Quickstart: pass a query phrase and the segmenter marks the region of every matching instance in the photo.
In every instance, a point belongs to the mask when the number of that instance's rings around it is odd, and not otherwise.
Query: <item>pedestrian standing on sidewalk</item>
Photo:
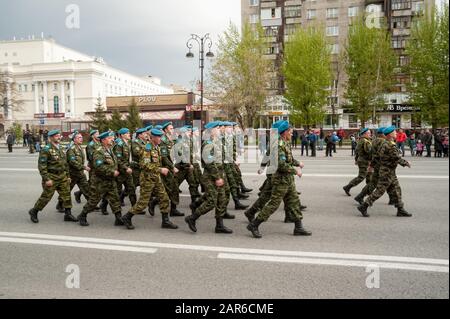
[[[8,147],[8,152],[11,153],[12,153],[13,149],[13,145],[15,142],[15,136],[13,132],[8,132],[7,138],[6,140]]]

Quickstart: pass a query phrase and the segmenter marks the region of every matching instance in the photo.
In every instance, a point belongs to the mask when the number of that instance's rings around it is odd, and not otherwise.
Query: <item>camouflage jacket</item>
[[[380,138],[378,137],[374,139],[372,143],[372,153],[371,166],[373,166],[375,168],[379,168],[381,164],[380,159],[380,152],[382,145],[387,141],[383,138]]]
[[[72,144],[67,151],[66,155],[68,164],[69,165],[69,169],[71,173],[79,173],[84,171],[85,157],[83,152],[81,146],[73,144]]]
[[[392,170],[396,169],[397,165],[406,166],[408,162],[401,157],[398,149],[395,142],[393,141],[386,141],[386,142],[382,144],[380,151],[380,159],[381,167],[386,167]]]
[[[38,168],[42,178],[44,182],[49,181],[47,180],[62,179],[68,176],[69,172],[69,168],[66,159],[66,155],[63,150],[64,149],[60,146],[57,147],[50,143],[43,147],[40,153],[39,158]]]
[[[141,148],[140,161],[140,167],[142,171],[150,173],[151,175],[160,176],[160,170],[162,162],[161,152],[159,146],[154,145],[151,143],[147,143],[145,146]]]
[[[122,140],[123,139],[117,138],[116,141],[114,148],[113,146],[113,151],[118,161],[119,171],[123,174],[125,173],[127,169],[131,167],[130,162],[130,145],[129,143]]]
[[[131,168],[136,169],[140,169],[140,158],[142,151],[143,147],[146,145],[141,139],[137,138],[131,142],[131,156],[132,160],[130,164]]]
[[[171,156],[172,149],[174,145],[174,142],[166,135],[164,135],[161,140],[160,149],[161,154],[162,158],[162,167],[168,168],[172,172],[174,168],[174,163]]]
[[[355,161],[358,162],[363,163],[367,163],[367,164],[371,161],[372,155],[372,144],[370,140],[366,138],[361,138],[358,142],[356,149],[355,156]]]
[[[204,167],[204,171],[211,179],[216,180],[224,178],[224,174],[222,162],[223,161],[222,154],[222,144],[220,139],[215,140],[207,140],[203,142],[202,147],[202,163]]]
[[[100,177],[107,180],[114,180],[114,173],[118,168],[118,163],[117,159],[112,150],[112,149],[102,146],[95,149],[93,154],[94,172],[95,176]]]
[[[278,143],[278,166],[275,175],[295,175],[297,171],[293,166],[299,166],[299,163],[293,157],[290,145],[289,143],[281,139],[280,139]]]
[[[87,144],[86,151],[86,157],[90,167],[93,168],[93,154],[95,149],[99,147],[101,147],[101,145],[99,142],[92,140]]]

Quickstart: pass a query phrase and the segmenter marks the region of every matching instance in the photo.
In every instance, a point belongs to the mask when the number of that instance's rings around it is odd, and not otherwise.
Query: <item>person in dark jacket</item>
[[[422,140],[425,145],[427,152],[426,158],[427,157],[431,157],[431,153],[432,137],[433,139],[431,132],[427,129],[422,139]]]
[[[305,147],[306,149],[306,156],[308,156],[309,140],[308,142],[309,131],[305,131],[301,136],[301,156],[303,156],[304,152]]]
[[[12,153],[13,149],[13,145],[15,142],[15,136],[13,132],[9,132],[7,136],[6,143],[7,141],[8,148],[8,152],[11,153]]]

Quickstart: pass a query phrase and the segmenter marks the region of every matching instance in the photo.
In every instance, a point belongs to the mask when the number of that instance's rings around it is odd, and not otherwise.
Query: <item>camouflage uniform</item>
[[[66,155],[61,146],[56,146],[50,143],[41,150],[39,157],[38,169],[42,178],[42,183],[43,191],[40,197],[34,206],[35,210],[40,211],[44,209],[53,196],[55,191],[57,191],[62,201],[63,206],[66,210],[72,208],[71,196],[70,195],[69,168],[66,159]],[[45,183],[50,180],[54,181],[51,187],[45,186]]]
[[[88,164],[88,165],[91,169],[91,171],[89,171],[89,182],[90,182],[94,166],[93,161],[93,154],[95,149],[101,147],[101,146],[100,142],[93,140],[92,140],[87,144],[86,149],[86,157]]]
[[[174,169],[175,167],[171,155],[172,147],[174,146],[174,142],[170,140],[168,136],[164,135],[161,140],[160,149],[161,154],[162,158],[162,167],[170,169],[167,176],[163,176],[162,178],[166,191],[169,196],[172,206],[179,204],[179,189],[178,184],[176,178],[174,174]]]
[[[161,155],[159,147],[149,143],[143,148],[141,148],[140,161],[140,167],[141,171],[140,180],[140,194],[138,202],[134,205],[130,211],[133,215],[141,213],[148,205],[151,196],[157,197],[159,200],[160,210],[162,214],[167,214],[171,211],[169,205],[170,201],[167,193],[161,179],[160,169],[161,167]]]
[[[404,205],[401,198],[401,189],[396,174],[396,165],[407,166],[408,162],[401,157],[394,141],[387,141],[381,145],[380,152],[380,164],[378,182],[376,188],[364,202],[370,206],[388,190],[396,193],[395,204],[397,208],[403,208]]]
[[[201,196],[198,190],[199,182],[197,182],[196,177],[194,173],[195,172],[194,159],[194,151],[193,138],[185,135],[181,139],[178,150],[178,154],[181,158],[180,159],[175,166],[179,171],[176,176],[178,185],[178,187],[186,180],[189,186],[189,190],[192,201]],[[194,169],[191,169],[191,165],[194,166]],[[187,154],[189,154],[189,158],[187,158]]]
[[[103,195],[109,203],[113,212],[116,216],[116,222],[121,213],[121,207],[117,187],[116,179],[113,172],[118,171],[118,161],[111,148],[107,148],[103,146],[94,149],[94,151],[92,155],[93,169],[91,176],[92,180],[90,184],[90,196],[88,201],[85,205],[80,216],[84,217],[84,221],[87,214],[95,210],[96,206],[102,198]],[[80,217],[80,224],[82,224],[82,220]]]
[[[372,144],[370,140],[364,137],[358,141],[356,149],[355,158],[355,162],[357,163],[359,170],[358,176],[349,182],[350,183],[343,188],[347,191],[361,183],[365,179],[367,178],[368,170],[372,156]],[[367,183],[370,181],[366,179]]]
[[[135,138],[131,143],[131,154],[132,160],[130,164],[130,166],[133,170],[132,177],[133,175],[133,180],[135,188],[137,188],[140,184],[140,157],[142,152],[142,148],[145,147],[146,142],[145,144],[140,138]]]
[[[118,165],[120,174],[117,178],[117,187],[120,195],[122,188],[122,184],[125,188],[125,192],[124,194],[129,196],[131,204],[134,205],[137,199],[136,196],[135,187],[133,177],[133,175],[126,172],[128,168],[131,168],[130,161],[130,147],[129,143],[119,138],[116,140],[116,144],[113,149],[115,155],[118,161]]]

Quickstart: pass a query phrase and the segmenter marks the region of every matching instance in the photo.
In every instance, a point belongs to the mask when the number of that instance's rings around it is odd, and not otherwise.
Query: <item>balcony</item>
[[[276,3],[275,1],[271,1],[269,2],[261,2],[261,8],[274,8],[276,7]]]
[[[300,24],[301,22],[301,18],[299,17],[295,18],[286,18],[286,24]]]
[[[366,7],[367,5],[376,4],[384,4],[385,0],[366,0],[365,3]]]
[[[292,0],[290,1],[285,1],[285,7],[290,6],[298,6],[302,5],[302,0]]]
[[[409,29],[394,29],[392,30],[393,32],[393,36],[409,36],[411,34],[411,30]]]
[[[405,10],[394,10],[392,11],[392,15],[393,17],[410,16],[412,15],[412,11],[409,9]]]

